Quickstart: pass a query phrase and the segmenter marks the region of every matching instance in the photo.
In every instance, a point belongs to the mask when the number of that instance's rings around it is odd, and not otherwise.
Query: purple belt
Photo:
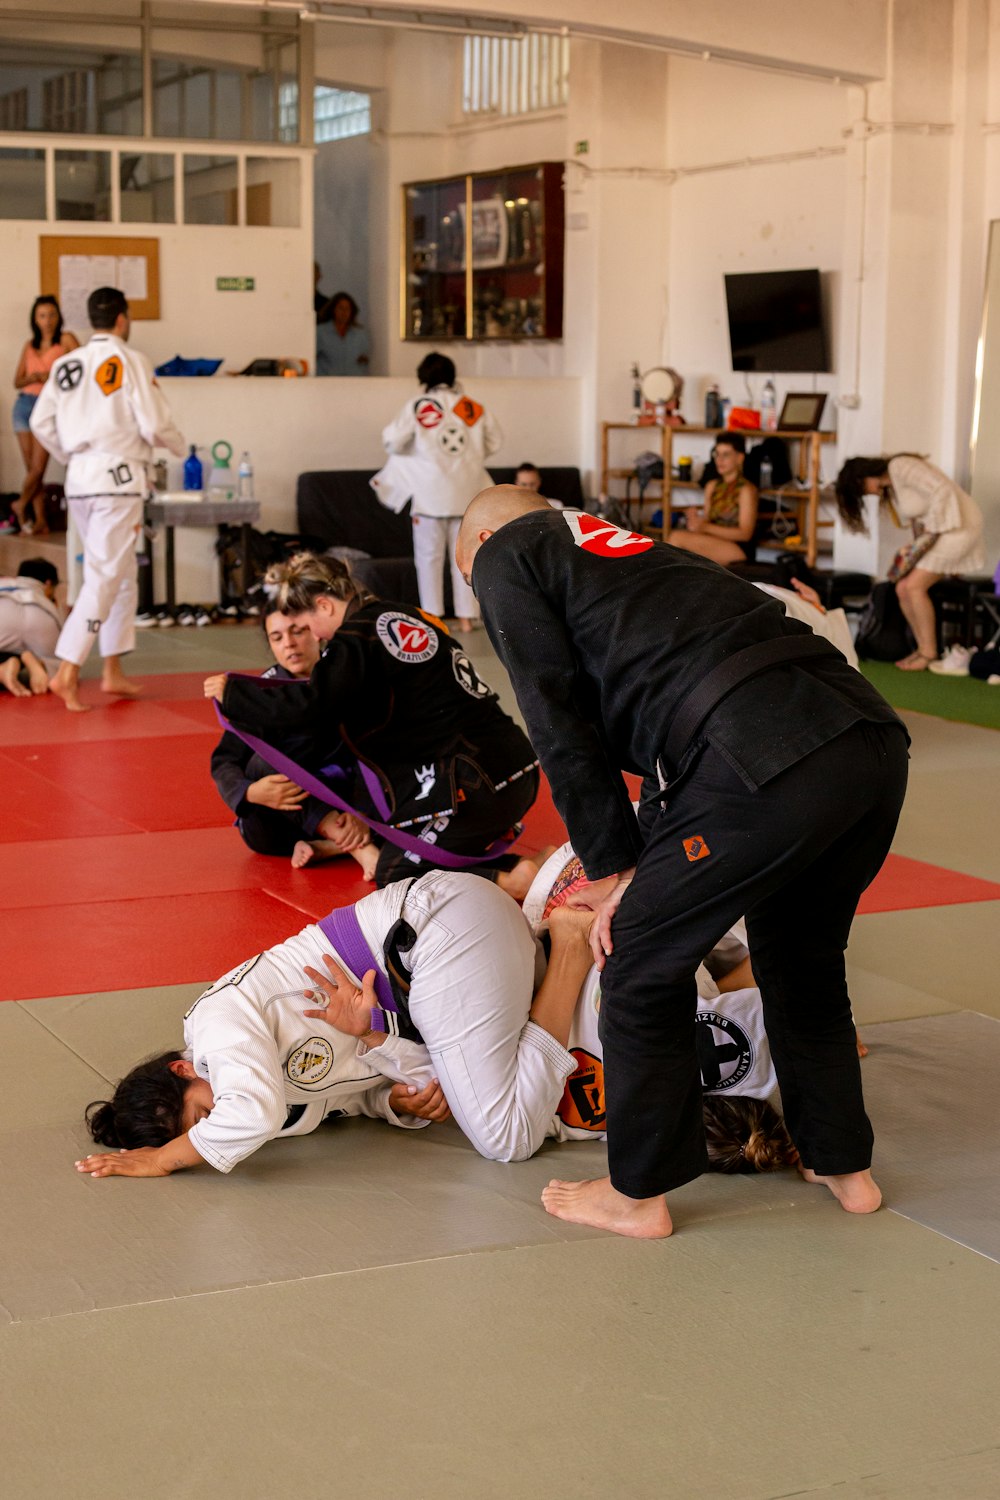
[[[496,840],[482,856],[473,856],[451,853],[361,812],[336,795],[320,780],[283,753],[259,738],[236,728],[224,717],[219,704],[214,703],[215,712],[222,727],[233,733],[265,760],[275,771],[286,776],[302,789],[331,807],[354,816],[389,842],[416,855],[427,863],[447,869],[459,870],[482,863],[489,863],[508,850],[514,842],[513,838]],[[380,785],[371,769],[362,765],[362,774],[377,806],[384,817],[388,816],[388,808]]]
[[[369,970],[375,969],[375,988],[381,1008],[395,1014],[398,1010],[389,981],[381,971],[373,953],[364,936],[353,907],[345,907],[334,910],[320,920],[317,924],[347,968],[357,975],[359,984]]]

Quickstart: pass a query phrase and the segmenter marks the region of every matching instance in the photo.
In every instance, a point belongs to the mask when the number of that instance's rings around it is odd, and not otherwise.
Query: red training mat
[[[858,909],[859,915],[955,904],[1000,900],[1000,884],[891,853],[878,876],[862,897]]]

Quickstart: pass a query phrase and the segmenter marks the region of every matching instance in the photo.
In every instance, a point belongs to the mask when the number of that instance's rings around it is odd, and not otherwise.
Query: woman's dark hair
[[[889,459],[885,456],[877,457],[857,456],[846,461],[839,472],[835,484],[835,495],[838,512],[848,531],[866,533],[865,504],[865,483],[868,479],[884,477],[888,470]]]
[[[170,1064],[183,1059],[183,1054],[176,1050],[162,1053],[139,1064],[117,1084],[111,1101],[93,1101],[85,1111],[86,1123],[95,1142],[113,1149],[163,1146],[181,1134],[181,1120],[187,1080],[170,1071]]]
[[[345,301],[350,305],[351,313],[348,327],[358,326],[359,306],[351,295],[345,291],[339,291],[329,300],[330,314],[332,316],[338,302]]]
[[[60,342],[63,330],[62,316],[58,301],[53,295],[42,295],[36,297],[32,305],[30,316],[30,325],[32,332],[31,345],[36,349],[40,349],[42,338],[42,333],[37,321],[37,310],[42,306],[51,306],[55,308],[57,316],[57,322],[53,337],[53,343],[56,344]]]
[[[728,446],[736,452],[745,456],[746,452],[746,438],[740,433],[727,431],[718,435],[715,441],[715,448],[722,446]]]
[[[749,1173],[775,1170],[796,1163],[798,1155],[781,1117],[767,1101],[743,1096],[732,1098],[705,1094],[703,1098],[703,1113],[710,1170],[729,1173]]]
[[[449,358],[437,352],[432,352],[423,359],[417,369],[417,379],[428,391],[438,386],[451,386],[455,383],[456,373],[454,362]]]

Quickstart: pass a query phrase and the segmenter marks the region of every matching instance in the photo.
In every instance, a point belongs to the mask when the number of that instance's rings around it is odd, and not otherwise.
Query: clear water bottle
[[[759,488],[763,491],[769,490],[772,486],[773,478],[773,467],[770,459],[765,457],[761,460],[759,476]]]
[[[722,426],[720,392],[717,384],[712,384],[706,393],[705,412],[705,426],[710,429],[715,429]]]
[[[761,428],[765,431],[775,431],[777,424],[776,389],[773,381],[769,378],[764,385],[760,405]]]
[[[253,469],[251,458],[248,451],[244,451],[241,456],[238,472],[238,499],[243,500],[253,500],[254,496]]]

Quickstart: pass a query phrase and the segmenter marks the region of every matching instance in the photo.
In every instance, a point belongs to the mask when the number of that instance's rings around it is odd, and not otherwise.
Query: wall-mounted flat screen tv
[[[768,373],[830,373],[830,367],[824,327],[820,272],[815,269],[725,275],[725,284],[733,370]]]

